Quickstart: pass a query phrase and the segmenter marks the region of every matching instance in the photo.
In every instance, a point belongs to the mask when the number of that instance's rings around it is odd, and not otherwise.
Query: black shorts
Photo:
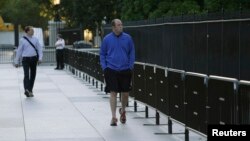
[[[104,72],[104,75],[106,84],[105,91],[106,93],[115,92],[119,93],[122,92],[127,92],[131,91],[131,85],[132,71],[129,69],[120,71],[116,71],[109,68],[106,68]]]

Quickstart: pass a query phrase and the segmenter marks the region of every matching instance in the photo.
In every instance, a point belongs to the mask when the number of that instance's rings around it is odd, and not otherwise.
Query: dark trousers
[[[59,69],[63,69],[64,67],[64,59],[63,55],[64,53],[64,49],[56,49],[56,56],[57,68]]]
[[[24,77],[23,84],[24,82],[24,87],[25,91],[27,89],[32,92],[33,90],[34,83],[36,75],[37,61],[37,57],[35,56],[33,57],[23,57],[22,62],[24,73]]]

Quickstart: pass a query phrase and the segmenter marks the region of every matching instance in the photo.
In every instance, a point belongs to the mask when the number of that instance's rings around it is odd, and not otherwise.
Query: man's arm
[[[104,39],[101,46],[100,51],[100,63],[103,71],[104,69],[105,71],[105,69],[107,66],[106,61],[107,49],[106,40]]]
[[[65,47],[65,41],[66,40],[62,39],[62,46]]]
[[[23,51],[23,39],[20,39],[18,48],[17,48],[16,52],[16,56],[14,61],[15,67],[18,67],[19,66],[19,62]]]
[[[39,58],[38,59],[38,64],[41,64],[42,62],[43,53],[43,49],[41,45],[38,40],[37,38],[36,45],[36,46],[38,53]]]

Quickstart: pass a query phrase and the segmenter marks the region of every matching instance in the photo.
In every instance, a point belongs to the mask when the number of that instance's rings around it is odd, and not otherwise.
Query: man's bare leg
[[[120,122],[124,124],[126,123],[126,109],[125,111],[126,105],[127,107],[129,93],[127,92],[123,92],[122,94],[121,92],[121,96],[122,100],[121,98],[122,106],[123,107],[119,109],[120,117]]]
[[[116,118],[116,113],[117,99],[117,93],[115,92],[111,92],[110,95],[110,104],[112,116],[112,118]]]
[[[121,100],[122,106],[122,112],[124,112],[128,102],[129,92],[122,92],[121,94],[121,98],[122,102]]]

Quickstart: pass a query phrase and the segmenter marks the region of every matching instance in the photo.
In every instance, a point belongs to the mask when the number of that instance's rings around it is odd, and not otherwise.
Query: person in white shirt
[[[33,97],[33,88],[35,80],[36,74],[37,64],[40,64],[43,56],[42,47],[39,42],[37,38],[33,36],[34,32],[34,30],[32,26],[27,26],[26,25],[25,30],[26,35],[21,38],[20,41],[19,45],[17,49],[15,61],[15,67],[19,67],[19,62],[21,59],[22,57],[22,64],[24,72],[24,81],[23,79],[24,87],[24,94],[28,97]]]
[[[56,50],[56,57],[57,67],[54,69],[59,70],[65,69],[64,68],[64,61],[63,57],[64,58],[63,56],[64,52],[65,42],[61,35],[62,34],[58,34],[57,36],[57,40],[55,44]]]

